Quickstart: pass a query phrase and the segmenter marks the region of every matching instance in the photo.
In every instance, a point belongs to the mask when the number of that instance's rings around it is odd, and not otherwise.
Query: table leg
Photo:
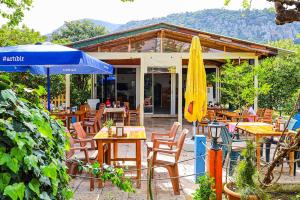
[[[103,141],[101,140],[97,140],[98,150],[98,161],[101,168],[103,165]],[[98,186],[98,188],[102,188],[103,187],[103,183],[101,179],[99,179]]]
[[[110,165],[111,165],[111,143],[108,143],[108,148],[107,152],[108,150],[107,155],[108,153],[107,164]]]
[[[289,161],[290,159],[289,166],[289,172],[290,176],[294,176],[294,156],[295,152],[293,151],[292,150],[289,154]]]
[[[141,141],[139,140],[137,141],[136,142],[136,158],[137,174],[137,188],[141,188]]]
[[[257,134],[255,137],[256,143],[256,149],[257,161],[256,162],[257,166],[257,170],[260,170],[260,156],[261,158],[260,150],[261,146],[260,148],[260,143],[259,142],[260,138]]]
[[[114,158],[115,159],[119,158],[118,157],[118,144],[119,143],[115,142],[113,144],[114,152],[113,150]],[[114,160],[114,165],[116,165],[116,163]]]

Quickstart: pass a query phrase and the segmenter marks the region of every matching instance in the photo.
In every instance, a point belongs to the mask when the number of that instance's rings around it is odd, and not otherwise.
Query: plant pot
[[[112,129],[110,127],[108,130],[108,137],[112,137]]]
[[[241,195],[240,194],[236,192],[231,190],[231,189],[234,184],[235,183],[229,182],[231,183],[226,183],[224,186],[224,191],[226,194],[228,200],[239,200],[241,199]],[[259,200],[259,198],[258,197],[254,195],[249,195],[251,196],[248,196],[247,200]]]

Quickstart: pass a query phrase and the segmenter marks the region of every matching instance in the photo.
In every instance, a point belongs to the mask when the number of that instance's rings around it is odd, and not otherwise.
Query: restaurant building
[[[251,42],[174,25],[165,23],[161,23],[114,33],[75,42],[68,46],[82,50],[103,61],[114,65],[114,75],[94,75],[92,79],[93,84],[92,93],[92,98],[98,98],[103,101],[108,97],[113,100],[126,101],[130,102],[131,110],[140,104],[141,122],[142,125],[145,117],[178,117],[178,121],[182,123],[183,115],[185,85],[187,74],[187,70],[190,44],[193,36],[199,36],[201,42],[208,83],[208,101],[215,103],[220,102],[221,95],[220,88],[220,83],[215,83],[211,82],[213,76],[219,77],[223,66],[227,59],[234,60],[238,63],[246,60],[255,67],[259,62],[259,60],[269,56],[274,56],[289,53],[289,51]],[[257,77],[254,77],[255,87],[259,87]],[[254,107],[257,108],[257,100],[255,98]]]

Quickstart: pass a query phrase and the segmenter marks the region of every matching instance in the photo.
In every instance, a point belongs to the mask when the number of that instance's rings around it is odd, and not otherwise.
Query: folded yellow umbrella
[[[203,59],[201,46],[199,37],[194,36],[191,43],[189,59],[187,75],[186,87],[185,98],[185,104],[184,117],[190,122],[201,121],[203,117],[205,117],[207,110],[207,95],[206,74]]]

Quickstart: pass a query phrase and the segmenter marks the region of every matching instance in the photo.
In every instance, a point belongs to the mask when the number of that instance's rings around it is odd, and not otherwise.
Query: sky
[[[132,20],[140,20],[152,18],[162,17],[172,13],[189,12],[206,9],[215,8],[224,8],[223,0],[136,0],[132,3],[130,2],[124,3],[119,0],[33,0],[33,7],[28,11],[26,11],[23,23],[37,31],[39,31],[43,34],[47,34],[59,27],[66,21],[75,20],[85,18],[89,18],[106,21],[113,23],[122,24]],[[253,0],[252,8],[262,9],[271,7],[273,5],[265,0]],[[240,9],[242,0],[232,0],[231,5],[225,9]]]

